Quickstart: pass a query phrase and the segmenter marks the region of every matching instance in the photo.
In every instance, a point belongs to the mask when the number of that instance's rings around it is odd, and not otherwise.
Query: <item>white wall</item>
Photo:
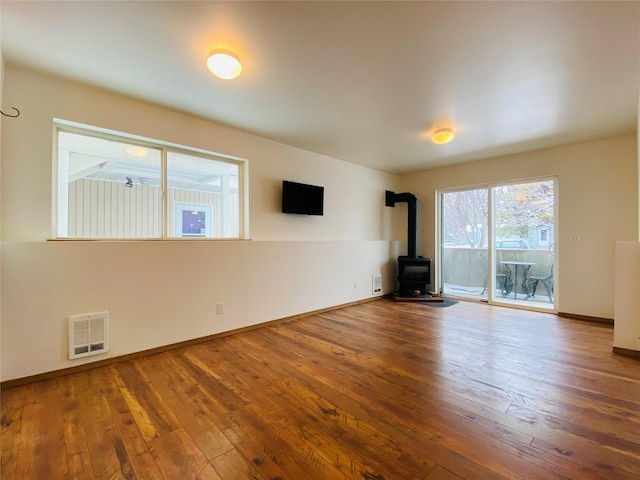
[[[614,346],[622,349],[640,351],[640,242],[634,241],[617,242],[616,249],[616,277],[614,342]]]
[[[67,361],[66,318],[70,315],[109,310],[111,327],[111,352],[92,359],[116,356],[247,326],[360,299],[371,295],[371,274],[389,267],[389,241],[311,241],[201,242],[168,241],[164,242],[18,242],[5,244],[3,264],[5,279],[3,287],[2,366],[3,380],[59,369],[92,360]],[[224,315],[216,315],[217,303],[224,303]],[[352,288],[355,280],[359,288]]]
[[[558,265],[556,284],[558,288],[557,311],[567,313],[612,319],[614,315],[614,283],[615,243],[619,240],[636,240],[638,231],[638,172],[636,135],[625,136],[485,160],[401,177],[402,190],[414,193],[419,198],[421,213],[421,252],[426,256],[435,256],[435,207],[436,189],[443,188],[551,176],[558,176],[559,238],[557,247]],[[570,244],[569,236],[580,235],[580,242]]]
[[[384,190],[396,188],[397,177],[317,154],[311,153],[175,112],[8,64],[5,68],[4,98],[22,110],[21,118],[3,124],[2,163],[2,317],[1,380],[9,380],[221,332],[371,297],[371,275],[382,272],[384,293],[394,289],[395,261],[400,242],[392,241],[396,211],[384,208]],[[47,242],[52,233],[52,118],[59,118],[249,159],[251,241]],[[72,361],[66,360],[66,317],[105,310],[111,313],[111,350],[108,354]],[[321,218],[280,214],[281,180],[286,179],[325,186],[325,214]],[[225,303],[225,314],[216,316],[216,303]]]
[[[0,41],[0,106],[4,105],[3,101],[4,81],[4,61],[2,53],[1,39]],[[2,357],[2,330],[1,326],[2,322],[2,295],[0,294],[0,361]],[[0,293],[2,288],[2,252],[3,246],[1,240],[0,242]],[[1,114],[0,117],[0,146],[3,142],[2,133],[2,127],[4,120]],[[0,214],[2,210],[2,192],[1,181],[0,184]],[[1,179],[2,165],[2,152],[0,147],[0,177]],[[2,239],[2,226],[0,220],[0,240]]]
[[[614,347],[629,350],[640,351],[640,241],[633,242],[618,242],[616,246],[616,279],[614,341]],[[640,120],[638,125],[638,143],[637,147],[638,155],[638,182],[640,186]],[[638,117],[640,119],[640,96],[639,94]],[[640,217],[640,195],[638,201],[638,214]],[[640,228],[637,234],[637,240],[640,240]]]

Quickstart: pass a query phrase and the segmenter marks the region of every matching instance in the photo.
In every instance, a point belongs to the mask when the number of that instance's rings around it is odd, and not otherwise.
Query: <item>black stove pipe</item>
[[[408,206],[408,232],[407,247],[408,251],[407,256],[413,258],[417,258],[417,245],[418,241],[417,220],[418,216],[417,207],[417,198],[412,193],[396,193],[389,191],[385,191],[385,205],[389,207],[394,207],[397,202],[406,202]]]

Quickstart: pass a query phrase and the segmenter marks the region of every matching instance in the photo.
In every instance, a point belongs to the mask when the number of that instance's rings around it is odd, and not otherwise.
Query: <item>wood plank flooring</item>
[[[612,328],[545,314],[464,302],[445,308],[380,299],[143,358],[2,391],[2,479],[92,480],[115,479],[329,480],[592,479],[640,479],[640,360],[612,354]]]

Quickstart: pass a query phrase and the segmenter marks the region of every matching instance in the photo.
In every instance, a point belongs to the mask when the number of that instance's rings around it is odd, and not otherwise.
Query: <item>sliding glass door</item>
[[[555,309],[556,252],[554,247],[556,227],[555,203],[555,179],[533,181],[478,187],[471,189],[445,191],[440,193],[440,239],[439,270],[440,290],[445,295],[537,309]]]
[[[441,293],[467,298],[487,298],[487,271],[488,267],[487,256],[488,238],[488,217],[489,197],[487,188],[476,189],[455,191],[442,193],[440,197],[441,225],[440,271],[441,275]]]
[[[555,189],[553,180],[539,181],[495,186],[491,188],[493,203],[493,237],[496,292],[500,291],[495,301],[524,306],[534,306],[540,308],[554,308],[554,275],[555,253],[554,243],[555,221]]]

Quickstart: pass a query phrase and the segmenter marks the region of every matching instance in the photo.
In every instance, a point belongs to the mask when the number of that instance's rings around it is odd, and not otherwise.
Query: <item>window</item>
[[[152,141],[106,133],[57,125],[57,238],[243,238],[243,205],[242,201],[244,161]]]
[[[540,229],[539,234],[539,244],[542,245],[548,245],[549,243],[549,230],[547,229]]]

